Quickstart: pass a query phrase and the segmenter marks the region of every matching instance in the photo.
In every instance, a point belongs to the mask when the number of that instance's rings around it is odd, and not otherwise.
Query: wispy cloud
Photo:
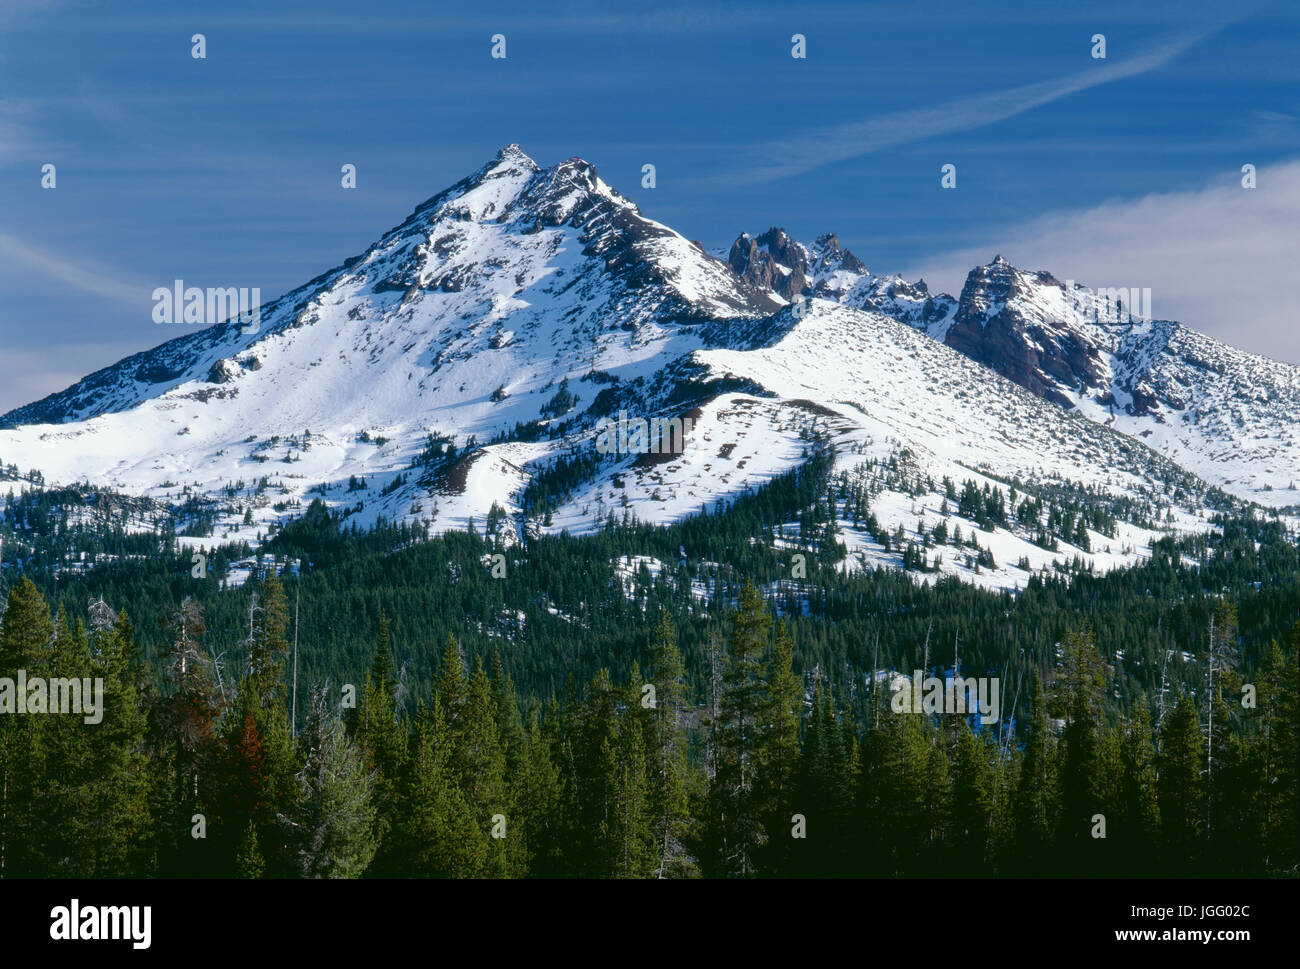
[[[5,97],[0,99],[0,162],[6,162],[22,156],[27,152],[32,136],[29,119],[35,112],[35,106],[29,101]]]
[[[1300,209],[1300,160],[1258,169],[1256,189],[1244,189],[1238,172],[1195,190],[1154,194],[1132,200],[1112,200],[1085,210],[1051,213],[991,236],[987,245],[948,252],[905,268],[906,278],[925,278],[931,289],[958,293],[969,270],[999,253],[1023,269],[1046,269],[1060,280],[1070,278],[1088,287],[1151,288],[1152,315],[1182,322],[1239,348],[1300,364],[1300,314],[1292,284]]]
[[[1057,78],[942,103],[932,107],[907,110],[831,127],[752,147],[748,152],[751,164],[708,179],[713,182],[760,183],[801,174],[823,166],[895,146],[986,126],[1088,89],[1158,69],[1223,26],[1218,25],[1159,45],[1144,54],[1118,61],[1099,61],[1085,70]]]
[[[146,305],[151,288],[139,283],[134,284],[123,280],[117,271],[53,252],[20,239],[7,232],[0,231],[0,255],[24,265],[44,275],[88,294],[128,305]]]
[[[88,374],[140,348],[123,343],[77,342],[61,342],[54,353],[48,345],[37,348],[17,348],[6,345],[2,352],[4,377],[0,382],[0,414],[40,399],[69,387]]]

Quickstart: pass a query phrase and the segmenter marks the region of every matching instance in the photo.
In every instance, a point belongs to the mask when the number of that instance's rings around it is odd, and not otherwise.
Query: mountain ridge
[[[982,541],[983,571],[971,553],[922,552],[932,571],[1009,587],[1073,557],[1106,568],[1133,562],[1163,532],[1204,530],[1217,507],[1256,500],[1248,486],[1229,498],[1238,466],[1207,454],[1222,438],[1156,439],[1197,470],[1141,443],[1144,421],[1167,420],[1190,358],[1208,355],[1237,394],[1241,362],[1180,327],[1115,329],[1109,344],[1087,327],[1085,308],[1068,317],[1051,274],[1025,274],[999,258],[974,271],[958,300],[896,277],[876,277],[830,233],[806,247],[779,229],[738,239],[724,261],[647,216],[576,156],[544,169],[512,144],[476,172],[423,202],[365,251],[267,304],[255,335],[224,322],[135,354],[0,420],[0,459],[42,471],[49,482],[85,481],[175,504],[199,495],[214,507],[214,538],[255,540],[315,496],[355,521],[410,520],[439,530],[464,527],[500,508],[513,536],[599,528],[610,513],[663,523],[744,494],[828,447],[844,491],[870,490],[874,524],[841,521],[838,532],[854,568],[901,564],[899,540],[930,549],[927,529],[954,512],[940,480],[973,481],[1015,505],[1017,490],[1066,504],[1051,523],[1045,506],[1000,520]],[[698,415],[686,449],[648,462],[637,454],[593,455],[597,424],[621,412],[643,417]],[[1077,372],[1068,354],[1020,371],[980,359],[975,329],[1002,337],[1008,354],[1053,331],[1089,343],[1087,393],[1067,385]],[[1095,508],[1122,510],[1109,532],[1088,531],[1062,494],[1080,487]],[[1119,433],[1102,392],[1153,401],[1122,416],[1137,433]],[[587,469],[562,487],[541,488],[570,466]]]

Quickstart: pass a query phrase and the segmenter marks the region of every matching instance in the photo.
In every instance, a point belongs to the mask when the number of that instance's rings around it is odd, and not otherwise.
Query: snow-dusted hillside
[[[263,308],[258,333],[227,322],[193,332],[91,375],[72,387],[0,418],[0,460],[56,484],[82,481],[171,503],[206,495],[218,510],[212,541],[255,537],[317,496],[363,523],[380,517],[427,522],[435,531],[483,521],[495,504],[513,520],[512,533],[594,529],[611,514],[664,523],[735,497],[806,461],[813,447],[834,446],[836,474],[870,489],[875,532],[844,504],[838,511],[850,568],[901,563],[899,543],[915,540],[932,570],[1008,587],[1077,556],[1102,568],[1135,561],[1162,531],[1205,529],[1206,506],[1222,502],[1201,479],[1250,496],[1266,480],[1285,488],[1279,469],[1296,455],[1292,429],[1300,395],[1295,369],[1274,365],[1255,382],[1256,361],[1173,324],[1088,323],[1086,298],[1072,317],[1056,282],[993,263],[957,302],[901,280],[876,278],[829,235],[805,248],[778,231],[737,241],[725,262],[644,215],[578,158],[542,170],[513,144],[473,175],[425,203],[364,253]],[[1012,310],[1046,320],[1064,319],[1090,341],[1096,382],[1069,386],[1051,370],[1064,410],[1039,388],[947,345],[977,317],[1008,320]],[[1075,527],[1053,543],[1041,522],[1012,514],[1004,524],[976,530],[934,485],[945,477],[1010,497],[1087,489],[1087,500],[1116,512],[1108,535]],[[596,457],[599,421],[620,416],[688,418],[694,429],[675,454]],[[524,491],[559,460],[588,468],[544,514],[523,521]],[[942,519],[968,536],[949,551],[925,538]]]
[[[743,235],[733,248],[733,266],[740,251],[751,282],[766,285],[783,300],[816,295],[890,316],[920,330],[1044,398],[1139,439],[1207,481],[1243,499],[1272,507],[1300,506],[1300,368],[1236,349],[1179,323],[1134,316],[1129,296],[1062,282],[1049,273],[1021,271],[1000,257],[971,271],[959,297],[930,293],[924,283],[874,275],[830,235],[808,247],[791,241],[776,228],[753,240]],[[801,286],[779,285],[793,277]]]

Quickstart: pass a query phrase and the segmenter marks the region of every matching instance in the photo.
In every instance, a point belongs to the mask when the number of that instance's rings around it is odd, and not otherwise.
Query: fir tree
[[[756,853],[765,839],[760,814],[762,806],[756,795],[757,775],[762,763],[762,717],[764,702],[762,687],[762,664],[772,620],[754,584],[748,581],[741,593],[738,611],[733,616],[721,697],[716,772],[713,780],[714,842],[719,873],[747,878],[756,874]]]
[[[398,873],[418,877],[475,877],[486,868],[487,843],[473,808],[454,777],[451,761],[451,733],[439,698],[435,696],[432,707],[421,707],[415,717],[415,727],[410,739],[410,754],[406,760],[406,782],[403,786],[397,824],[393,837],[397,845]]]
[[[41,765],[40,741],[41,717],[16,716],[16,704],[0,716],[0,877],[22,877],[40,874],[33,849],[41,822],[34,811],[33,799],[38,787]],[[16,679],[20,669],[37,676],[49,661],[54,633],[54,627],[45,601],[30,579],[23,577],[10,589],[0,628],[0,677]]]
[[[1032,682],[1032,706],[1020,769],[1015,801],[1016,867],[1025,873],[1038,874],[1045,870],[1056,824],[1056,803],[1052,740],[1048,729],[1045,694],[1039,675],[1035,669]]]
[[[656,629],[652,662],[652,680],[656,688],[651,751],[653,768],[650,800],[654,818],[652,830],[657,851],[656,878],[689,877],[698,874],[698,867],[687,847],[692,831],[689,782],[690,770],[687,761],[688,738],[686,729],[687,703],[684,666],[671,619],[664,612]]]
[[[375,774],[366,766],[364,755],[348,737],[338,711],[329,704],[324,688],[313,695],[307,727],[303,734],[304,767],[297,777],[298,791],[287,812],[279,818],[285,826],[296,875],[305,878],[358,878],[370,863],[376,849],[375,810],[371,800]]]
[[[967,874],[982,870],[986,862],[990,836],[989,827],[993,804],[993,781],[988,745],[974,734],[964,719],[958,725],[953,775],[952,836],[957,871]]]
[[[1158,803],[1168,854],[1166,862],[1174,870],[1187,870],[1197,860],[1204,816],[1203,807],[1203,777],[1204,755],[1195,707],[1191,697],[1183,695],[1172,713],[1167,717],[1161,731],[1158,761]]]
[[[399,720],[395,695],[397,685],[389,638],[390,623],[386,615],[381,617],[379,642],[361,692],[360,703],[356,709],[357,719],[356,736],[362,750],[368,772],[374,777],[375,837],[379,845],[374,874],[388,873],[392,870],[393,856],[384,843],[396,820],[398,793],[407,752],[406,730]]]
[[[780,856],[787,854],[790,846],[791,801],[795,792],[796,774],[800,760],[800,726],[804,703],[802,684],[792,670],[794,644],[785,622],[778,625],[766,676],[766,695],[764,699],[762,761],[758,787],[766,841],[779,853],[765,862],[770,869],[779,869],[783,864]]]

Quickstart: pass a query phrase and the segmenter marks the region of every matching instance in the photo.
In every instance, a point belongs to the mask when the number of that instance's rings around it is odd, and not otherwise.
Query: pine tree
[[[1120,748],[1121,769],[1117,809],[1109,837],[1114,837],[1117,857],[1124,859],[1124,866],[1129,873],[1138,874],[1150,870],[1156,856],[1154,846],[1159,842],[1161,825],[1157,789],[1154,742],[1149,709],[1141,703],[1123,733]]]
[[[297,777],[298,789],[289,809],[280,819],[285,828],[296,876],[307,878],[356,878],[365,872],[376,850],[375,808],[371,800],[375,774],[367,766],[363,754],[347,736],[339,712],[327,701],[327,690],[321,689],[313,695],[307,727],[303,734],[304,767]]]
[[[0,878],[27,877],[41,874],[33,850],[41,825],[33,803],[41,770],[40,736],[42,717],[16,716],[16,696],[0,696],[0,790]],[[30,579],[24,577],[10,589],[0,629],[0,676],[16,680],[19,669],[38,676],[50,659],[54,628],[45,601]]]
[[[263,877],[266,867],[259,843],[257,824],[250,819],[241,836],[234,863],[235,877],[246,879],[255,879]]]
[[[398,794],[407,753],[406,729],[399,720],[394,693],[397,687],[389,635],[390,623],[386,615],[381,617],[379,642],[361,692],[360,702],[356,710],[357,720],[356,735],[364,756],[367,769],[374,779],[373,799],[376,817],[375,835],[379,845],[373,874],[391,873],[394,860],[389,846],[385,847],[385,840],[395,824]]]
[[[267,811],[264,797],[266,757],[265,749],[252,712],[245,712],[240,719],[238,732],[228,737],[226,754],[222,766],[221,807],[220,829],[226,841],[235,836],[233,867],[235,877],[246,878],[261,877],[266,867],[259,836],[259,817]]]
[[[803,711],[803,686],[792,670],[794,644],[786,624],[782,622],[778,626],[766,676],[767,690],[764,698],[762,752],[758,791],[766,841],[772,848],[764,862],[765,867],[779,871],[790,848],[791,802],[796,790],[796,774],[800,760],[800,724]]]
[[[81,873],[119,877],[125,872],[148,874],[155,868],[155,820],[150,810],[152,783],[147,754],[147,674],[134,642],[134,628],[124,610],[112,627],[100,629],[93,637],[91,672],[102,679],[104,702],[101,720],[92,733],[91,785],[87,791],[86,815],[92,819]]]
[[[601,668],[593,679],[582,701],[570,696],[561,723],[561,757],[565,773],[565,816],[569,822],[566,840],[571,846],[569,857],[572,874],[588,877],[609,877],[617,867],[612,835],[616,828],[619,780],[617,711],[620,697],[613,687],[607,670]]]
[[[438,675],[435,685],[435,691],[441,702],[443,711],[454,739],[459,734],[462,711],[467,695],[467,681],[464,657],[454,637],[449,634],[441,658]]]
[[[506,762],[497,731],[497,710],[492,698],[489,678],[480,663],[476,663],[463,704],[459,734],[453,737],[453,768],[459,784],[473,808],[483,837],[488,843],[484,870],[477,874],[484,877],[512,876],[519,873],[515,866],[517,859],[526,856],[526,846],[522,844],[524,828],[521,817],[510,817],[510,795],[505,778]],[[506,838],[491,838],[493,818],[499,816],[506,818]]]
[[[748,581],[740,595],[739,608],[733,617],[722,687],[717,743],[717,762],[711,795],[713,803],[714,837],[718,873],[747,878],[756,874],[756,852],[762,847],[764,835],[755,785],[761,764],[762,716],[764,705],[762,686],[762,663],[772,620],[755,585]]]
[[[210,775],[220,755],[218,720],[224,707],[201,648],[206,629],[198,602],[188,596],[169,620],[169,649],[163,660],[163,690],[153,705],[150,729],[152,812],[158,820],[159,873],[174,876],[212,871],[215,860],[207,856],[207,840],[191,837],[195,816],[213,814],[216,779]]]
[[[249,654],[249,666],[241,691],[251,690],[256,694],[258,705],[266,709],[277,699],[283,701],[285,690],[284,678],[286,661],[289,653],[287,600],[280,580],[273,573],[261,584],[260,593],[252,610],[253,616],[251,636],[248,642]]]
[[[1039,874],[1045,870],[1056,824],[1056,801],[1052,743],[1047,721],[1045,692],[1036,669],[1032,681],[1032,707],[1020,770],[1015,803],[1016,853],[1015,866],[1026,874]]]
[[[775,829],[792,850],[788,851],[790,874],[821,875],[848,875],[855,859],[854,808],[857,751],[840,721],[833,696],[819,684],[814,691],[813,708],[797,768],[792,813],[786,815],[784,829]],[[803,817],[803,838],[793,838],[794,814]]]
[[[81,716],[54,715],[54,708],[47,708],[52,716],[30,716],[33,745],[30,755],[39,772],[31,803],[32,814],[42,821],[28,836],[27,852],[34,870],[49,876],[64,876],[83,869],[91,859],[97,832],[90,810],[98,780],[95,773],[94,743],[104,735],[84,722]],[[91,657],[85,632],[80,622],[70,626],[68,616],[61,608],[56,618],[53,647],[43,665],[28,675],[78,680],[91,675]]]
[[[1251,815],[1259,781],[1246,757],[1246,750],[1241,741],[1239,706],[1233,699],[1240,697],[1242,681],[1237,669],[1239,659],[1236,608],[1228,599],[1222,599],[1216,604],[1208,639],[1205,703],[1205,833],[1208,862],[1229,874],[1239,867],[1243,849],[1249,845],[1252,855],[1258,852],[1257,837],[1253,837]],[[1220,828],[1226,832],[1224,839],[1215,837]]]
[[[458,784],[452,768],[451,732],[439,698],[435,695],[432,707],[421,707],[414,717],[415,725],[410,741],[397,825],[393,834],[398,874],[425,878],[474,877],[486,868],[487,843],[473,808]]]
[[[554,759],[552,738],[543,730],[538,710],[535,706],[530,709],[527,726],[526,765],[522,795],[527,842],[530,852],[530,873],[542,877],[552,877],[562,872],[561,826],[559,815],[563,791],[559,772]]]
[[[928,747],[925,766],[925,804],[927,827],[925,834],[925,853],[921,863],[920,872],[927,874],[942,873],[941,864],[946,854],[951,815],[951,791],[946,718],[941,715],[938,719],[938,730],[927,731]]]
[[[522,876],[528,872],[530,848],[526,836],[531,826],[529,816],[530,808],[523,799],[527,784],[528,759],[527,740],[512,679],[505,669],[499,649],[494,647],[490,686],[498,741],[503,757],[503,783],[505,790],[505,805],[500,812],[515,820],[519,828],[517,836],[505,838],[505,848],[508,855],[507,868],[513,875]]]
[[[1265,802],[1262,807],[1261,822],[1266,828],[1265,856],[1268,874],[1300,870],[1300,622],[1296,622],[1289,634],[1290,655],[1285,657],[1277,643],[1270,650],[1266,674],[1260,690],[1260,719],[1259,730]]]
[[[626,709],[618,728],[617,743],[617,777],[611,838],[613,846],[613,873],[615,877],[632,878],[647,878],[655,868],[655,843],[651,825],[653,820],[645,743],[646,731],[640,721],[639,704],[632,704]],[[630,693],[639,694],[640,676],[634,664]]]
[[[1203,781],[1204,753],[1194,702],[1185,694],[1179,700],[1172,714],[1167,717],[1161,733],[1158,760],[1158,803],[1168,853],[1166,863],[1169,871],[1189,870],[1197,860],[1204,816],[1203,805]]]
[[[287,602],[279,579],[272,575],[261,586],[260,606],[252,606],[252,634],[248,642],[249,668],[240,682],[232,716],[227,718],[223,792],[219,812],[224,816],[229,812],[230,820],[223,825],[228,831],[241,831],[249,819],[256,825],[259,849],[268,875],[279,876],[292,870],[293,862],[283,841],[279,816],[287,811],[297,788],[295,777],[299,767],[285,704],[284,664],[288,653],[288,621]]]
[[[1269,857],[1273,870],[1292,872],[1300,869],[1300,621],[1292,627],[1289,638],[1291,653],[1283,674],[1279,710],[1278,738],[1276,743],[1278,803],[1275,810],[1278,832],[1271,844]]]
[[[957,738],[952,783],[953,796],[951,825],[954,857],[957,872],[969,874],[982,870],[986,862],[990,836],[989,827],[992,808],[993,779],[988,745],[974,734],[964,719],[957,726]]]
[[[1088,865],[1088,859],[1095,848],[1091,835],[1093,818],[1104,807],[1100,789],[1099,740],[1099,714],[1105,682],[1102,659],[1093,643],[1091,629],[1084,627],[1068,632],[1062,644],[1061,674],[1054,685],[1052,703],[1066,723],[1061,739],[1059,772],[1061,805],[1057,847],[1070,871],[1077,871]]]
[[[691,816],[686,726],[687,702],[684,665],[676,640],[676,633],[668,613],[663,613],[656,629],[652,662],[652,680],[656,689],[651,751],[653,761],[651,803],[654,818],[652,829],[657,851],[656,878],[691,877],[698,874],[698,867],[686,845],[692,834],[693,820]]]

